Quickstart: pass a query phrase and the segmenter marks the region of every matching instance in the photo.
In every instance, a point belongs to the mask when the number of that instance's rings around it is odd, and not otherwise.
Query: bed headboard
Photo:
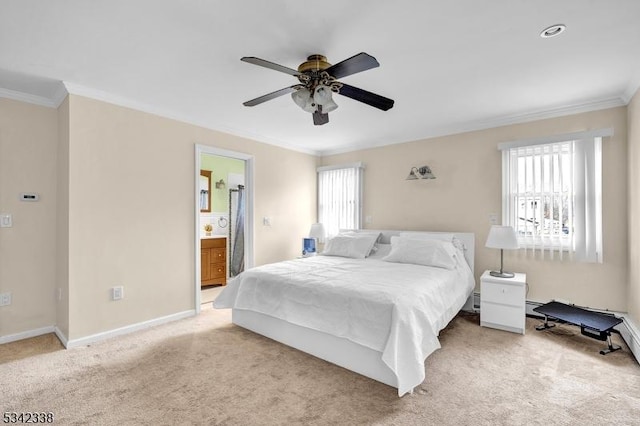
[[[380,241],[382,243],[389,244],[391,236],[396,236],[402,233],[436,234],[440,235],[449,234],[459,239],[465,245],[465,253],[464,251],[465,258],[470,267],[472,272],[474,272],[475,239],[475,233],[457,232],[442,232],[420,231],[390,230],[362,229],[358,231],[367,232],[380,232],[382,235]]]

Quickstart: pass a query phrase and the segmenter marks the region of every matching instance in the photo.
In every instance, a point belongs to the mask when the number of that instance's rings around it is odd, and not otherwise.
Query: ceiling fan
[[[326,57],[318,54],[310,55],[296,70],[255,57],[242,57],[242,61],[292,75],[298,78],[300,83],[267,94],[243,103],[246,106],[254,106],[286,94],[291,93],[293,101],[304,110],[313,114],[313,121],[315,125],[322,125],[329,122],[328,113],[334,110],[339,106],[332,100],[332,94],[336,93],[385,111],[389,110],[394,104],[394,100],[336,81],[340,78],[380,66],[377,60],[366,53],[362,52],[334,65],[329,64]]]

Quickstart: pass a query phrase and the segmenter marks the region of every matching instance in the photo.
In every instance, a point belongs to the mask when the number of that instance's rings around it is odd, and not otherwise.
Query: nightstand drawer
[[[481,293],[483,301],[492,302],[500,304],[516,306],[522,306],[525,299],[525,287],[521,285],[502,284],[493,282],[481,282]]]
[[[496,328],[504,329],[515,332],[524,333],[525,321],[525,313],[522,307],[507,306],[499,304],[494,304],[490,302],[483,302],[481,305],[481,325]]]

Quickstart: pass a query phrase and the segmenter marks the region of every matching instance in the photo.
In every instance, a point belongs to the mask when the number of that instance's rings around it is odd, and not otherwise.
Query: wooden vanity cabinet
[[[226,258],[226,238],[213,238],[201,239],[201,286],[216,285],[226,285]]]

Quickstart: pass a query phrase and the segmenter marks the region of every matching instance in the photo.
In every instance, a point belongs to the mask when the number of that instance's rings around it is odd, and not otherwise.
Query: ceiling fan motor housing
[[[307,57],[307,61],[306,61],[299,65],[298,71],[302,73],[317,71],[321,71],[330,67],[332,65],[327,62],[327,58],[325,56],[318,54],[314,54]]]

